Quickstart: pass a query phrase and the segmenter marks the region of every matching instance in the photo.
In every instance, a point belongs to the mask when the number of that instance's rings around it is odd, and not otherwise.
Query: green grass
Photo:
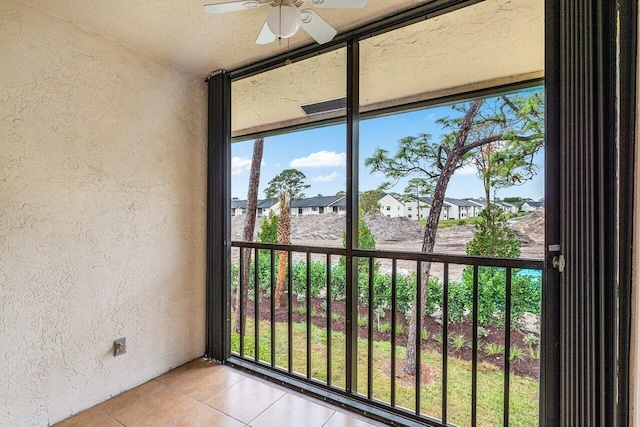
[[[470,425],[471,379],[471,362],[458,359],[451,354],[448,360],[448,422],[460,425]],[[500,426],[502,421],[503,389],[503,372],[491,364],[480,363],[478,369],[478,426]],[[511,424],[519,426],[537,426],[538,408],[538,381],[512,374],[510,382],[510,410]],[[434,350],[423,350],[421,356],[423,363],[423,378],[431,379],[421,387],[421,413],[436,418],[441,418],[442,355]],[[390,402],[390,367],[391,347],[389,342],[375,341],[373,345],[373,397],[384,402]],[[325,383],[327,379],[327,361],[326,352],[327,334],[326,329],[311,326],[311,377]],[[331,381],[333,386],[342,389],[345,385],[345,366],[344,361],[345,335],[338,332],[332,332],[332,364]],[[306,324],[296,322],[293,326],[293,347],[292,370],[306,377]],[[288,367],[287,348],[287,323],[275,323],[275,365],[285,369]],[[400,379],[396,379],[396,405],[413,411],[415,399],[413,378]],[[358,375],[357,392],[367,395],[367,340],[358,339]],[[271,331],[269,321],[260,321],[260,360],[270,363]],[[254,357],[254,320],[248,316],[245,340],[245,356]],[[396,347],[396,357],[402,362],[405,356],[405,347]],[[239,352],[239,338],[235,333],[232,339],[232,351]],[[401,373],[403,363],[399,363],[397,374]]]
[[[454,226],[463,225],[473,225],[479,222],[481,218],[479,217],[471,217],[473,218],[460,219],[456,219],[440,220],[438,223],[438,228],[446,228]],[[518,218],[526,215],[529,213],[523,212],[512,214],[508,214],[505,216],[507,219]],[[426,220],[419,220],[417,221],[422,227],[426,227]]]

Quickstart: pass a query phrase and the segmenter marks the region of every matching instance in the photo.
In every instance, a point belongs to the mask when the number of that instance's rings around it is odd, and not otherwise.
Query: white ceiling
[[[205,3],[219,3],[229,0],[24,0],[29,4],[98,33],[107,36],[147,54],[165,63],[172,64],[181,69],[204,77],[219,69],[229,70],[287,51],[286,42],[279,46],[277,42],[261,46],[253,44],[264,22],[267,9],[263,8],[222,15],[212,15],[202,11]],[[425,3],[431,0],[369,0],[364,9],[318,9],[321,16],[341,33],[399,11]],[[313,41],[306,33],[300,31],[289,41],[291,49],[309,44]]]

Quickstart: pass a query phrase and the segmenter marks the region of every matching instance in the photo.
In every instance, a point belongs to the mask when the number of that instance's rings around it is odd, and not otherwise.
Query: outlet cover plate
[[[114,341],[114,357],[116,357],[126,353],[126,337],[124,337]]]

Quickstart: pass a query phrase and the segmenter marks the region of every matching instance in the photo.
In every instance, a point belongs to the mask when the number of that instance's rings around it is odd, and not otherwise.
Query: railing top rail
[[[328,247],[310,246],[304,245],[282,244],[256,242],[232,241],[231,246],[234,247],[239,247],[260,249],[280,251],[300,252],[305,253],[307,252],[315,254],[325,254],[346,256],[346,251],[344,248]]]
[[[352,254],[357,257],[368,258],[392,259],[442,263],[478,266],[496,267],[541,270],[544,268],[544,260],[540,259],[507,258],[431,253],[412,252],[381,250],[373,250],[355,249]],[[240,247],[284,251],[339,255],[344,257],[347,251],[343,248],[335,248],[315,246],[253,242],[233,241],[231,247]]]

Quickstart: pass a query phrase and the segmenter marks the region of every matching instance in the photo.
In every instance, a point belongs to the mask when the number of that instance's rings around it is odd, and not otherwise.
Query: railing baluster
[[[275,250],[271,249],[270,254],[270,300],[271,308],[270,306],[271,316],[271,367],[275,367],[275,297],[275,283],[276,285],[275,276],[275,264],[274,251]]]
[[[256,247],[254,257],[254,326],[255,324],[254,331],[255,332],[254,337],[255,361],[259,363],[259,318],[260,320],[259,311],[259,300],[260,302],[259,294],[260,296],[259,287],[259,249]]]
[[[392,259],[392,276],[391,299],[391,372],[391,406],[395,408],[396,402],[396,313],[397,305],[396,301],[397,279],[397,259]]]
[[[328,386],[331,386],[332,362],[332,321],[331,316],[332,306],[331,308],[332,300],[331,277],[331,255],[327,253],[326,258],[326,295],[327,301],[326,308],[327,330],[326,334],[327,350],[326,355],[327,353],[327,379],[326,381]]]
[[[369,259],[368,299],[368,350],[367,355],[368,359],[367,364],[367,395],[368,399],[372,399],[373,389],[373,333],[374,293],[374,282],[375,278],[374,276],[375,258],[371,257]]]
[[[503,421],[505,426],[509,426],[509,403],[510,381],[510,358],[511,336],[511,299],[512,277],[512,270],[509,266],[506,270],[505,305],[505,345],[504,368],[504,394]]]
[[[445,263],[443,267],[443,302],[442,325],[442,344],[443,348],[442,371],[443,380],[442,385],[442,420],[443,424],[447,425],[447,408],[448,386],[448,334],[449,312],[448,304],[449,294],[449,264]]]
[[[307,251],[306,256],[306,295],[305,299],[306,305],[306,324],[307,334],[306,332],[307,345],[306,349],[307,353],[306,366],[307,374],[307,378],[310,379],[311,377],[311,253]]]
[[[425,262],[441,262],[443,266],[442,325],[442,424],[447,425],[448,383],[450,264],[461,261],[461,257],[437,255],[439,261],[434,261],[433,254],[420,254],[404,258],[404,253],[359,250],[360,258],[368,258],[369,274],[368,280],[367,359],[367,400],[374,401],[374,391],[375,263],[379,256],[392,262],[391,268],[390,337],[391,362],[390,402],[384,405],[390,410],[416,420],[433,420],[428,412],[424,414],[421,400],[424,394],[421,388],[422,339],[425,326],[422,281],[425,280],[423,267]],[[231,244],[240,250],[238,283],[240,342],[239,350],[240,356],[269,369],[277,370],[276,341],[277,337],[276,322],[277,316],[275,304],[277,276],[276,254],[283,250],[287,255],[287,281],[288,371],[293,374],[295,352],[293,324],[294,299],[293,252],[296,247],[285,247],[281,245],[267,246],[263,244],[236,242]],[[506,272],[505,285],[505,325],[503,375],[503,424],[508,425],[510,421],[510,362],[512,311],[513,270],[523,268],[542,269],[542,262],[534,260],[508,260],[474,257],[463,264],[473,268],[472,312],[471,409],[470,426],[476,426],[478,422],[478,353],[481,339],[478,335],[479,317],[480,268],[491,267],[501,268]],[[415,410],[403,409],[407,402],[400,397],[396,375],[398,335],[398,260],[414,261],[416,268],[415,286],[416,310],[415,324],[416,374],[414,379],[415,395]],[[339,248],[320,248],[317,253],[323,254],[326,261],[326,385],[332,388],[333,349],[332,288],[332,255],[345,256]],[[317,248],[309,247],[297,247],[306,258],[306,286],[305,290],[306,324],[306,375],[297,377],[316,383],[312,368],[313,347],[312,282],[313,277],[312,260]],[[271,313],[265,319],[270,322],[270,339],[270,359],[261,360],[260,347],[260,319],[261,289],[260,259],[268,252],[270,256],[269,271],[270,291],[263,296],[270,297]],[[250,281],[254,281],[254,311],[255,315],[254,342],[255,357],[247,356],[246,339],[246,320],[248,299],[242,295],[249,290]],[[244,270],[253,255],[254,274],[243,274]],[[357,390],[354,383],[353,394]],[[351,322],[358,322],[356,317]]]
[[[476,264],[473,269],[473,318],[472,341],[472,391],[471,396],[472,400],[471,404],[472,408],[471,415],[471,426],[475,427],[477,423],[477,367],[478,363],[477,359],[478,343],[478,337],[477,333],[478,325],[478,293],[479,289],[478,278],[478,272],[479,268]]]
[[[288,372],[291,373],[293,364],[293,343],[292,320],[292,275],[292,251],[287,251],[287,270],[288,304],[288,310],[287,317],[288,327]]]
[[[250,249],[240,248],[239,273],[239,281],[238,285],[239,287],[238,291],[239,299],[238,303],[239,307],[239,318],[240,340],[240,356],[243,357],[244,355],[244,345],[245,333],[244,316],[244,312],[243,285],[246,286],[245,280],[247,279],[244,275],[244,257],[245,251],[249,251]]]
[[[421,262],[418,260],[416,268],[416,305],[416,342],[415,346],[416,350],[416,362],[415,385],[415,415],[420,416],[421,411],[420,407],[421,393],[421,346],[422,328],[423,308],[421,304],[422,294],[422,289],[421,285],[422,279]]]

